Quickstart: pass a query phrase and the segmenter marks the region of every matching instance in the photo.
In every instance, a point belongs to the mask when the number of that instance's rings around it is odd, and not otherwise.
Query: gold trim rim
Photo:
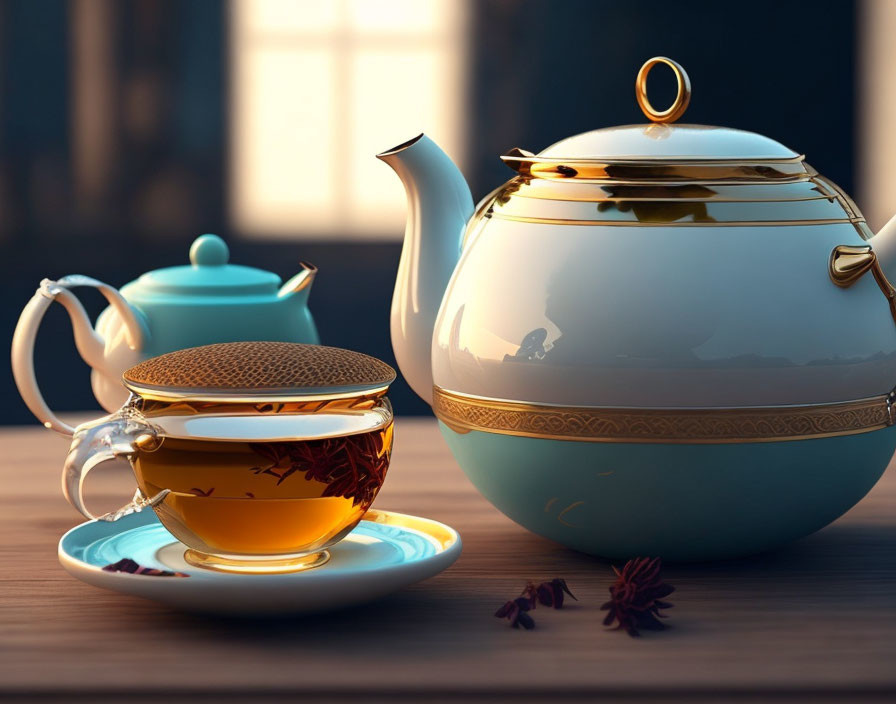
[[[807,178],[786,183],[776,182],[766,184],[715,182],[708,184],[713,189],[726,189],[725,196],[681,197],[672,192],[655,195],[657,189],[689,188],[702,185],[695,183],[649,183],[582,180],[569,192],[562,190],[571,187],[571,182],[552,179],[542,179],[532,176],[517,176],[482,199],[473,219],[494,217],[533,223],[565,225],[652,226],[668,225],[675,227],[714,226],[789,226],[851,224],[863,240],[869,240],[873,235],[859,209],[844,191],[828,179],[821,176],[809,164],[805,164]],[[720,219],[716,213],[713,220],[664,222],[645,220],[625,220],[542,218],[508,212],[506,205],[518,198],[529,201],[588,203],[619,202],[683,203],[681,202],[754,204],[758,205],[807,202],[827,200],[839,204],[845,217],[837,218],[744,220]],[[767,198],[752,194],[754,188],[771,189],[790,188],[798,183],[801,189],[811,185],[811,191],[818,194],[812,197]],[[625,188],[629,191],[624,195],[607,195],[608,189]],[[729,196],[742,190],[753,197],[734,199]],[[539,183],[537,192],[529,193],[521,186]],[[645,189],[646,196],[639,194],[639,189]],[[600,192],[587,193],[594,189]]]
[[[561,197],[555,193],[550,196],[536,195],[527,192],[517,191],[511,196],[533,200],[557,202],[592,203],[640,202],[652,203],[657,202],[661,203],[672,202],[676,203],[695,202],[737,204],[798,203],[818,201],[822,200],[829,201],[836,200],[835,196],[822,195],[803,197],[790,197],[773,199],[769,198],[740,198],[703,196],[681,197],[673,195],[665,196],[639,197],[614,196],[585,198]]]
[[[631,160],[608,158],[575,158],[543,157],[513,149],[500,157],[505,164],[521,175],[548,180],[571,180],[612,184],[645,185],[670,184],[743,184],[788,183],[810,180],[813,175],[801,154],[795,158],[747,159],[653,159]]]
[[[203,392],[199,390],[184,390],[156,388],[133,383],[122,380],[123,384],[128,390],[144,399],[166,402],[184,402],[237,403],[304,402],[350,399],[363,396],[376,397],[386,394],[391,383],[383,386],[349,391],[327,393],[322,390],[318,393],[302,393],[272,390],[267,393],[239,393],[238,389],[220,393]]]
[[[448,391],[436,385],[433,389],[433,410],[437,418],[456,433],[478,431],[533,438],[593,442],[668,444],[724,444],[791,441],[860,434],[883,429],[894,424],[893,393],[851,401],[809,405],[714,408],[623,408],[562,406],[495,399]]]
[[[575,165],[651,166],[734,166],[776,164],[805,164],[805,154],[797,154],[792,157],[725,157],[713,156],[704,158],[693,156],[650,156],[624,155],[609,157],[565,157],[543,156],[515,147],[499,157],[504,162],[540,163],[558,165],[570,164]]]
[[[509,214],[495,210],[486,214],[485,217],[525,223],[585,226],[671,227],[756,227],[771,226],[775,227],[847,224],[854,226],[865,222],[864,218],[837,218],[810,220],[806,220],[724,221],[717,220],[709,221],[681,221],[659,222],[632,220],[589,220],[546,218]]]

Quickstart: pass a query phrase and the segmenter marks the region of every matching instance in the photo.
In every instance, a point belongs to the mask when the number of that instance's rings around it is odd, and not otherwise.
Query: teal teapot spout
[[[21,314],[12,341],[12,366],[16,384],[27,406],[46,427],[68,435],[74,430],[51,411],[41,395],[34,371],[33,353],[37,331],[45,312],[54,300],[62,304],[70,315],[78,353],[91,368],[92,391],[106,411],[121,408],[128,395],[120,380],[121,372],[145,359],[183,348],[223,342],[250,341],[275,341],[319,344],[319,337],[307,303],[317,268],[302,261],[302,270],[283,284],[279,276],[271,272],[229,263],[229,248],[219,236],[207,234],[195,239],[190,250],[190,264],[151,271],[119,289],[86,276],[71,275],[55,280],[45,279]],[[87,285],[98,289],[110,303],[93,325],[71,288]]]
[[[318,271],[317,267],[307,262],[299,262],[303,269],[287,281],[280,289],[278,293],[278,298],[284,301],[288,301],[293,306],[305,307],[307,304],[312,285]]]

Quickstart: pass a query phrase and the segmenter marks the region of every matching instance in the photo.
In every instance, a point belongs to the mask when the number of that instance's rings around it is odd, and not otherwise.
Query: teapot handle
[[[11,352],[12,370],[18,390],[29,409],[48,428],[69,436],[73,435],[75,429],[58,418],[46,404],[39,389],[34,370],[33,352],[38,329],[45,313],[54,300],[58,300],[68,311],[73,323],[77,348],[82,357],[94,368],[102,367],[105,343],[102,338],[95,333],[84,308],[69,289],[76,286],[91,286],[97,288],[120,313],[125,321],[133,320],[134,314],[116,289],[100,281],[82,275],[70,275],[54,281],[45,278],[22,312],[14,333]],[[139,324],[126,326],[127,341],[132,348],[139,349],[143,343]]]

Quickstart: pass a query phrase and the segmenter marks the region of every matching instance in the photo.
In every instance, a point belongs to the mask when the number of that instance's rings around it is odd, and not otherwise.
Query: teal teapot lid
[[[163,268],[145,273],[126,287],[129,295],[145,299],[157,296],[206,296],[277,295],[281,282],[280,276],[264,270],[229,263],[229,249],[223,239],[213,234],[203,234],[193,242],[189,252],[190,264]]]

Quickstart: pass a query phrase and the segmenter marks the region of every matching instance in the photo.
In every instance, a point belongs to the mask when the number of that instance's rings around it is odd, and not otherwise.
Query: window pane
[[[401,238],[406,207],[401,183],[374,155],[425,130],[455,159],[461,161],[466,43],[464,33],[467,0],[235,0],[232,21],[233,88],[231,210],[235,226],[250,235],[293,235],[345,239],[378,237]]]
[[[424,132],[433,139],[455,159],[459,158],[458,112],[463,108],[457,102],[458,91],[452,89],[459,79],[459,71],[448,50],[421,49],[400,51],[360,50],[353,57],[350,107],[355,119],[352,125],[352,147],[350,151],[349,185],[351,196],[350,220],[353,226],[396,237],[402,236],[405,216],[405,196],[400,182],[386,165],[373,158],[375,154]]]
[[[250,36],[255,33],[287,33],[291,31],[325,31],[334,29],[339,25],[342,13],[342,3],[328,0],[237,0],[235,18],[240,29]]]
[[[295,232],[323,227],[329,223],[335,209],[334,182],[329,169],[334,141],[332,117],[336,109],[334,90],[334,55],[327,51],[274,47],[244,50],[240,58],[234,97],[234,214],[238,225],[269,232]]]
[[[444,0],[349,0],[349,15],[352,27],[358,30],[391,33],[396,32],[431,33],[448,25],[453,15],[452,7],[461,4],[455,0],[451,2]]]

